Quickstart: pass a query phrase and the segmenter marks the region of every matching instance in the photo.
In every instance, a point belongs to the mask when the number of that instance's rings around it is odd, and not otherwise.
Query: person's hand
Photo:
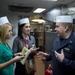
[[[34,47],[31,47],[30,49],[30,53],[36,54],[37,52]]]
[[[64,58],[64,53],[62,48],[61,53],[59,53],[55,51],[55,55],[59,62],[62,62]]]
[[[23,60],[22,59],[26,56],[21,56],[23,55],[19,56],[16,56],[13,58],[15,63],[16,62]]]
[[[34,47],[31,47],[30,50],[32,52],[36,51],[35,50]]]
[[[46,57],[48,54],[41,51],[37,53],[37,56],[39,59],[46,60]]]
[[[21,56],[22,54],[20,51],[19,53],[15,53],[14,56]]]

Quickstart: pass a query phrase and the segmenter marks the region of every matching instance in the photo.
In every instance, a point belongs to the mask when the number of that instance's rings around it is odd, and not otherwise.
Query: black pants
[[[25,65],[23,65],[19,62],[17,62],[16,65],[15,71],[15,75],[27,75],[29,74],[26,74],[25,67]],[[31,74],[29,75],[33,75],[35,74]]]

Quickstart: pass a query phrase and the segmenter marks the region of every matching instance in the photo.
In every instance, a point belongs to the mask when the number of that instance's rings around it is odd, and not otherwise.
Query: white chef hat
[[[20,19],[19,22],[20,25],[27,23],[29,23],[29,18],[22,18],[24,19]]]
[[[68,23],[73,23],[73,19],[72,16],[68,15],[64,15],[62,16],[57,16],[56,18],[56,22]]]
[[[7,16],[3,16],[5,17],[1,17],[0,20],[0,26],[6,23],[9,23]]]

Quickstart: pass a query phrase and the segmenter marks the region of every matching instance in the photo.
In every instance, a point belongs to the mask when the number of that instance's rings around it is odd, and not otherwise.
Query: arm
[[[29,50],[30,50],[32,55],[35,55],[36,54],[35,47],[36,49],[35,39],[32,35],[31,38],[32,43],[31,46]]]
[[[12,59],[4,63],[0,64],[0,70],[1,70],[7,67],[15,62],[22,60],[24,57],[25,56],[17,56]]]

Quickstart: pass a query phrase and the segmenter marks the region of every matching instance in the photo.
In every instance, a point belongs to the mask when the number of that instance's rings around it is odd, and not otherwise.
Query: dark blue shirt
[[[73,33],[71,33],[70,37],[66,39],[62,39],[58,37],[55,41],[52,47],[52,49],[51,49],[48,57],[47,60],[51,60],[52,58],[53,70],[53,75],[75,75],[75,71],[74,73],[75,69],[75,34]],[[61,51],[62,48],[64,51],[64,55],[65,57],[63,61],[62,62],[62,63],[57,60],[54,54],[54,51],[57,51],[59,54]]]

